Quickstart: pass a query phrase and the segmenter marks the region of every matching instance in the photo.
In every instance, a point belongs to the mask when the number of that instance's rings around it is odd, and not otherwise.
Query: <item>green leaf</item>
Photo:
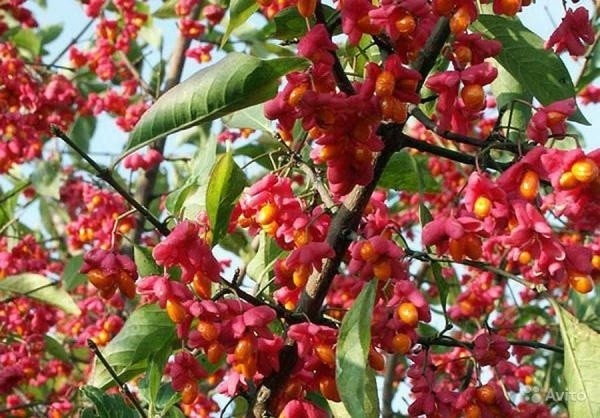
[[[25,273],[19,275],[9,276],[0,281],[0,290],[29,297],[54,306],[69,314],[80,315],[81,311],[70,295],[66,291],[60,287],[60,283],[51,280],[39,274],[29,273]]]
[[[45,351],[53,357],[62,361],[69,364],[72,360],[69,356],[65,349],[63,345],[53,337],[48,334],[44,336]]]
[[[102,351],[103,355],[119,377],[125,381],[132,379],[147,370],[149,358],[155,353],[160,351],[165,347],[171,345],[175,338],[175,325],[168,317],[165,311],[155,304],[142,306],[134,311],[125,323],[123,327],[115,337]],[[116,384],[102,364],[96,359],[90,382],[94,386],[106,389]]]
[[[589,57],[584,65],[582,72],[577,81],[576,89],[578,93],[585,87],[589,84],[593,83],[600,75],[600,43],[596,41],[593,45],[593,49],[586,54],[587,57]],[[598,33],[600,29],[599,25],[595,25],[595,32]]]
[[[153,12],[153,16],[155,17],[164,19],[169,18],[176,18],[177,16],[175,11],[175,7],[179,0],[168,0],[162,4],[157,10]]]
[[[600,360],[597,354],[600,350],[600,334],[599,334],[580,322],[554,300],[550,299],[559,319],[564,348],[564,376],[566,384],[564,396],[567,402],[569,417],[600,417],[600,387],[597,383],[600,372]]]
[[[275,24],[275,29],[272,37],[276,39],[287,40],[291,40],[303,37],[307,32],[309,27],[313,27],[316,22],[314,17],[308,18],[309,26],[307,26],[307,19],[300,15],[297,7],[287,7],[275,15],[273,19]],[[328,21],[336,14],[336,10],[327,5],[321,5],[326,21]],[[339,34],[339,25],[336,25],[336,30],[335,35]]]
[[[145,25],[140,28],[139,34],[141,38],[149,45],[159,50],[162,48],[163,41],[163,37],[162,30],[157,25],[147,26]]]
[[[36,34],[32,29],[22,28],[12,37],[12,42],[19,48],[27,52],[31,58],[36,57],[40,55],[42,45],[42,41],[41,37]]]
[[[36,170],[32,172],[30,179],[37,193],[43,196],[58,200],[60,196],[59,190],[63,183],[63,179],[64,175],[62,170],[60,169],[60,165],[58,161],[42,161],[36,166]]]
[[[190,164],[190,168],[185,181],[182,185],[177,188],[175,192],[169,195],[165,203],[167,210],[173,214],[186,219],[196,219],[197,214],[201,211],[205,209],[206,187],[208,182],[210,172],[216,159],[216,152],[217,144],[215,135],[211,135],[206,137],[202,137],[203,141],[199,145],[197,150]]]
[[[230,218],[234,205],[245,186],[247,181],[244,173],[235,162],[231,153],[227,152],[218,159],[210,175],[206,192],[206,210],[211,224],[213,235],[212,245],[216,245],[220,240],[227,230]]]
[[[83,263],[83,255],[77,255],[68,259],[63,270],[61,280],[66,291],[70,291],[87,281],[87,276],[79,272],[81,267]]]
[[[431,175],[426,166],[426,158],[418,159],[403,150],[394,154],[385,168],[377,185],[381,187],[411,192],[420,192],[420,180],[423,184],[423,192],[437,192],[441,189],[439,185]],[[419,164],[417,171],[415,168],[415,164]]]
[[[259,104],[232,113],[224,117],[223,118],[223,123],[230,128],[247,128],[264,131],[268,133],[272,128],[272,123],[264,115],[263,104]]]
[[[156,263],[152,255],[152,250],[146,247],[143,247],[138,245],[134,245],[134,260],[140,277],[144,277],[152,275],[158,275],[162,274],[163,269]]]
[[[126,403],[122,395],[118,394],[108,395],[98,388],[91,386],[83,386],[81,389],[82,393],[92,402],[95,408],[95,414],[89,415],[98,418],[136,418],[140,415]]]
[[[258,10],[259,6],[256,0],[231,0],[229,10],[229,22],[225,32],[221,40],[221,48],[223,48],[232,32],[238,27],[247,21],[250,16]]]
[[[247,274],[257,283],[263,283],[271,279],[274,275],[273,267],[276,261],[281,257],[283,250],[276,244],[275,240],[271,238],[262,230],[259,237],[259,246],[255,256],[247,265]]]
[[[504,67],[499,66],[498,71],[498,76],[493,82],[491,86],[497,101],[498,109],[506,107],[506,111],[503,116],[502,125],[512,128],[508,132],[508,138],[514,141],[523,139],[526,127],[532,112],[531,107],[524,103],[531,104],[533,97],[526,90],[517,79],[512,76]]]
[[[473,29],[480,32],[490,39],[495,39],[501,42],[503,47],[496,59],[527,91],[544,105],[575,96],[575,89],[569,73],[562,60],[554,53],[545,49],[543,39],[525,27],[518,19],[501,16],[481,14],[472,25]],[[578,108],[570,120],[589,125],[589,123]]]
[[[63,24],[53,24],[42,28],[39,31],[39,35],[41,39],[41,43],[44,45],[49,43],[53,41],[60,36],[63,30]]]
[[[3,230],[6,225],[11,222],[14,217],[17,203],[20,193],[26,188],[27,184],[26,182],[21,182],[16,184],[12,189],[0,195],[0,230]]]
[[[374,374],[367,365],[371,339],[371,325],[372,311],[375,299],[376,287],[376,280],[371,280],[363,289],[348,312],[344,317],[341,326],[336,351],[336,381],[340,396],[347,410],[357,417],[379,417],[379,405],[377,399],[377,392]]]
[[[231,53],[219,62],[204,69],[162,95],[150,109],[142,117],[131,136],[126,147],[128,153],[166,135],[209,121],[214,120],[229,113],[263,102],[276,94],[280,77],[291,71],[305,67],[308,62],[301,58],[281,58],[269,60],[262,60],[239,53]]]

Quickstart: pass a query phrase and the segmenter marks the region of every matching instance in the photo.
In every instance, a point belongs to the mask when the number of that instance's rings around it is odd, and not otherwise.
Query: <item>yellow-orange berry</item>
[[[459,7],[454,13],[451,17],[449,23],[451,32],[456,35],[465,31],[471,22],[471,17],[467,8],[465,7]]]
[[[290,106],[297,106],[306,92],[308,88],[309,87],[305,84],[301,84],[297,86],[291,91],[287,101]]]
[[[391,96],[393,94],[395,85],[395,77],[390,71],[384,71],[378,75],[376,81],[375,88],[375,92],[378,96],[383,97]]]
[[[312,267],[308,265],[301,265],[294,271],[293,276],[293,281],[294,285],[298,288],[303,288],[306,284],[312,270]]]
[[[461,97],[466,109],[473,112],[479,111],[483,109],[485,102],[485,93],[482,86],[478,84],[470,84],[463,87],[461,91]]]
[[[180,323],[184,321],[186,317],[186,313],[185,309],[181,303],[176,299],[172,298],[168,298],[166,304],[166,310],[169,317],[174,323]]]
[[[575,176],[571,171],[567,171],[562,174],[559,179],[559,184],[562,189],[569,190],[573,189],[579,186],[581,184],[580,183]]]
[[[432,3],[432,8],[433,12],[439,16],[446,16],[450,14],[454,8],[455,6],[455,1],[453,0],[433,0]]]
[[[484,385],[476,388],[476,398],[481,402],[487,405],[492,405],[496,403],[496,392],[493,387],[488,385]]]
[[[268,203],[261,207],[261,208],[256,215],[256,222],[261,225],[267,225],[273,222],[278,214],[278,210],[277,206],[273,203]]]
[[[472,404],[466,407],[464,411],[464,417],[467,418],[481,418],[481,410],[478,405]]]
[[[485,196],[479,196],[475,201],[473,205],[473,212],[478,218],[482,219],[488,216],[491,211],[492,207],[492,201]]]
[[[395,25],[396,30],[402,35],[410,35],[415,31],[416,27],[416,22],[414,18],[411,14],[408,13],[396,20]]]
[[[379,256],[379,252],[378,254],[370,241],[364,241],[359,251],[361,259],[367,262],[374,262]]]
[[[332,347],[328,345],[324,344],[318,344],[315,348],[315,352],[318,358],[325,364],[331,367],[335,367],[335,353]]]
[[[242,337],[238,342],[236,346],[234,351],[235,359],[240,362],[243,362],[254,356],[254,345],[250,337]]]
[[[396,312],[400,320],[401,320],[405,323],[411,327],[415,327],[418,323],[419,319],[418,311],[414,304],[410,302],[404,302],[399,305]]]
[[[115,284],[114,275],[107,275],[99,269],[91,269],[87,274],[88,279],[96,288],[100,289],[104,289],[109,288]]]
[[[532,256],[530,252],[528,251],[522,251],[519,255],[518,260],[520,264],[525,265],[529,264],[531,262],[532,258]]]
[[[585,158],[574,163],[570,170],[574,177],[580,182],[585,184],[590,183],[598,178],[599,170],[598,166],[593,160],[589,158]]]
[[[380,280],[385,280],[391,277],[392,272],[392,268],[391,263],[389,259],[385,259],[375,263],[372,267],[374,276]]]
[[[190,381],[186,383],[181,393],[181,402],[186,405],[192,404],[196,398],[198,394],[198,389],[197,382]]]
[[[218,337],[219,333],[218,329],[216,327],[213,323],[206,321],[200,320],[196,326],[196,328],[202,338],[207,341],[214,341]]]
[[[592,257],[591,263],[593,268],[597,270],[600,270],[600,254],[594,254]]]
[[[130,299],[134,299],[136,292],[136,288],[135,283],[133,279],[129,274],[124,271],[118,273],[117,279],[118,287],[121,293]]]
[[[579,293],[589,293],[593,288],[593,282],[590,275],[578,273],[576,272],[569,275],[569,282],[572,288]]]
[[[206,352],[206,356],[208,361],[212,364],[217,364],[221,359],[224,353],[224,350],[222,346],[218,342],[214,342],[207,348]]]
[[[334,402],[340,402],[340,397],[334,377],[327,376],[323,377],[319,380],[319,389],[321,393],[325,398]]]
[[[370,367],[376,371],[383,371],[385,366],[385,360],[382,354],[377,351],[372,347],[371,347],[368,354],[368,362]]]
[[[297,7],[299,14],[304,17],[307,18],[313,15],[315,11],[317,1],[315,0],[298,0]]]
[[[537,196],[539,188],[539,175],[535,171],[531,170],[527,170],[524,175],[522,179],[519,187],[519,191],[522,197],[527,200],[533,200]]]
[[[409,336],[403,333],[398,333],[393,337],[392,342],[392,346],[395,353],[401,354],[405,354],[409,352],[412,345],[412,342]]]
[[[521,0],[499,0],[499,5],[498,5],[500,13],[509,16],[515,16],[518,11],[520,10],[521,6]]]

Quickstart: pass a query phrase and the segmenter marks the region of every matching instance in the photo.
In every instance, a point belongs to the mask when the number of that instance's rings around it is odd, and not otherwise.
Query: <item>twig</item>
[[[383,418],[393,418],[394,414],[392,407],[392,403],[394,396],[394,388],[393,384],[395,379],[396,371],[396,367],[398,363],[399,356],[396,354],[389,354],[385,363],[384,380],[382,394],[382,409],[381,413]]]
[[[342,66],[338,56],[334,51],[330,51],[334,59],[333,70],[334,75],[338,88],[343,92],[349,95],[353,95],[356,93]],[[317,23],[321,23],[324,24],[328,31],[330,36],[332,36],[332,30],[327,24],[322,5],[320,1],[319,1],[315,10],[315,15]]]
[[[21,404],[14,406],[0,409],[0,414],[2,414],[20,409],[26,409],[31,408],[42,405],[48,405],[42,402],[30,402],[28,403]]]
[[[93,352],[106,369],[113,379],[118,385],[124,394],[131,402],[142,418],[147,418],[147,414],[141,406],[138,400],[131,392],[126,384],[122,382],[115,372],[111,365],[106,360],[93,340],[89,339],[87,341],[88,346]]]
[[[334,251],[334,257],[326,261],[320,274],[311,276],[301,296],[297,311],[311,321],[318,320],[321,315],[321,308],[332,281],[352,240],[352,236],[358,227],[365,208],[385,167],[393,154],[397,149],[393,138],[383,136],[384,148],[377,157],[374,164],[372,181],[364,186],[356,186],[346,198],[334,216],[328,230],[326,241]],[[258,390],[256,400],[252,410],[256,417],[262,417],[268,414],[269,399],[276,396],[276,392],[281,389],[298,359],[297,351],[293,341],[288,341],[280,353],[280,370],[266,379]],[[420,72],[423,80],[431,70],[450,32],[447,18],[441,18],[436,25],[421,54],[415,61],[415,68]]]
[[[165,236],[169,235],[170,231],[164,223],[157,218],[143,205],[122,186],[113,176],[110,170],[101,166],[84,151],[66,134],[58,127],[52,124],[51,128],[52,134],[60,138],[66,143],[87,162],[89,163],[96,172],[98,176],[112,186],[117,193],[118,193],[151,223],[152,223],[161,234]]]
[[[175,43],[172,54],[169,60],[165,75],[164,86],[161,93],[162,94],[169,90],[181,81],[182,74],[185,61],[185,54],[191,43],[190,39],[180,34]],[[153,196],[153,192],[159,172],[160,164],[148,170],[139,177],[135,195],[136,200],[144,206],[148,206],[151,201]],[[139,242],[144,229],[144,222],[137,222],[133,232],[133,243]],[[166,141],[166,136],[156,140],[153,148],[161,154],[163,154]],[[189,15],[193,20],[199,15],[202,3],[198,3],[192,10]]]
[[[92,24],[96,18],[91,18],[75,37],[71,39],[71,41],[62,49],[51,63],[47,64],[49,68],[55,66],[65,53],[67,53],[72,46],[75,45]]]
[[[443,130],[439,128],[435,122],[431,119],[417,106],[412,105],[409,109],[409,113],[425,126],[425,127],[439,136],[457,142],[477,146],[479,147],[483,145],[484,141],[471,137],[464,135],[458,134],[447,130]]]

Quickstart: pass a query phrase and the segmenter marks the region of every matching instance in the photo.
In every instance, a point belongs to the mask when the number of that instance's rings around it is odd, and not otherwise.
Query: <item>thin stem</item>
[[[382,409],[381,413],[383,418],[392,418],[394,415],[392,407],[392,402],[395,394],[394,387],[394,383],[396,372],[396,367],[398,363],[399,357],[397,354],[389,354],[385,363],[384,378],[382,397]]]
[[[412,105],[409,109],[409,113],[425,126],[425,127],[439,136],[457,142],[476,146],[481,147],[484,141],[471,137],[464,135],[458,134],[447,130],[443,130],[439,128],[435,122],[431,119],[417,106]]]
[[[91,18],[86,24],[74,38],[72,38],[70,42],[62,49],[51,63],[47,64],[49,68],[55,66],[60,59],[61,59],[63,55],[67,53],[72,46],[76,44],[83,35],[91,26],[96,18]]]
[[[152,223],[161,234],[165,236],[169,235],[170,231],[164,223],[157,218],[144,206],[137,201],[113,176],[110,170],[101,166],[76,144],[71,138],[55,125],[51,125],[51,130],[54,135],[60,138],[87,162],[89,163],[96,172],[99,178],[104,180],[113,187],[116,192],[118,193],[128,202],[151,223]]]
[[[331,53],[334,59],[333,70],[334,75],[338,88],[343,92],[349,95],[353,95],[356,93],[342,66],[338,56],[333,50]],[[317,23],[321,23],[324,24],[328,31],[330,36],[332,36],[332,30],[327,24],[322,5],[320,1],[319,1],[315,10],[315,15]]]
[[[175,43],[165,74],[165,80],[161,95],[178,84],[181,80],[186,57],[185,54],[191,43],[190,39],[180,34]],[[153,192],[159,172],[160,164],[159,163],[139,177],[135,196],[136,200],[144,206],[148,206],[152,200]],[[144,230],[144,222],[137,222],[134,230],[132,234],[133,242],[138,243]],[[155,141],[153,148],[163,155],[166,141],[166,137],[162,137]],[[200,13],[202,3],[198,3],[192,10],[188,16],[194,20]]]
[[[89,339],[87,341],[88,346],[93,352],[106,369],[113,379],[118,385],[121,389],[124,394],[131,402],[142,418],[147,418],[147,414],[141,406],[137,398],[132,394],[127,385],[123,382],[119,378],[112,367],[103,356],[98,347],[93,340]]]

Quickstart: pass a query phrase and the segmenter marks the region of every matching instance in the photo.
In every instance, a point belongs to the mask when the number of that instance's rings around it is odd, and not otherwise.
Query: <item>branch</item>
[[[163,94],[181,81],[182,74],[185,61],[185,54],[191,43],[191,40],[180,34],[176,41],[166,70],[165,77],[164,86],[161,94]],[[148,206],[152,200],[154,187],[159,173],[160,163],[139,177],[135,195],[136,200],[144,206]],[[144,229],[144,222],[137,222],[133,234],[133,243],[139,242]],[[158,139],[154,144],[153,148],[163,155],[166,140],[166,136]],[[201,3],[197,3],[188,16],[195,19],[199,14],[201,9]]]
[[[79,40],[92,24],[96,18],[91,18],[75,37],[71,39],[71,40],[58,54],[51,62],[48,66],[51,67],[55,66],[65,53],[67,53],[71,47],[79,41]]]
[[[162,235],[167,236],[170,232],[166,225],[157,218],[142,204],[133,196],[115,179],[110,171],[106,168],[101,166],[76,144],[71,138],[55,125],[51,125],[52,134],[60,138],[66,143],[87,162],[89,163],[96,172],[98,176],[112,186],[117,193],[118,193],[152,224],[153,224]]]
[[[141,406],[138,400],[131,392],[126,384],[121,381],[111,366],[104,357],[100,351],[98,347],[93,340],[89,339],[88,338],[87,343],[89,347],[93,352],[109,373],[114,381],[118,384],[124,394],[131,402],[142,418],[147,418],[147,414]]]
[[[364,186],[356,186],[346,198],[333,218],[327,233],[326,241],[334,251],[335,256],[326,261],[320,274],[311,276],[301,296],[297,311],[306,316],[309,321],[315,321],[319,319],[322,305],[331,283],[352,240],[351,237],[357,230],[365,208],[385,167],[393,154],[397,149],[394,139],[383,135],[384,148],[376,158],[373,171],[373,178],[370,183]],[[297,351],[293,342],[287,341],[279,356],[281,367],[278,373],[269,376],[259,389],[253,411],[256,417],[263,417],[268,410],[268,403],[270,398],[275,397],[274,393],[281,389],[298,359]],[[424,79],[432,68],[450,32],[447,18],[441,18],[436,25],[421,54],[417,59],[414,66],[420,73]],[[403,128],[398,124],[399,131]]]
[[[389,354],[385,363],[384,378],[382,393],[382,418],[393,418],[394,415],[392,407],[392,402],[395,394],[394,387],[394,383],[396,371],[396,367],[398,363],[399,356],[396,354]]]
[[[334,51],[330,51],[334,59],[333,70],[337,85],[339,89],[348,95],[353,95],[356,93],[342,66],[338,56]],[[332,30],[327,24],[322,5],[320,1],[319,1],[315,10],[316,23],[322,23],[326,28],[331,38],[332,35]]]
[[[422,337],[417,340],[418,343],[426,347],[434,346],[457,347],[462,347],[471,350],[475,347],[473,342],[462,341],[446,336],[439,336],[437,337]],[[523,346],[538,349],[543,349],[563,354],[564,350],[563,347],[555,346],[535,341],[521,340],[508,340],[508,344],[515,346]]]
[[[447,130],[443,130],[438,127],[436,123],[425,114],[418,106],[412,105],[409,109],[409,113],[425,126],[425,127],[439,136],[457,142],[477,146],[479,147],[483,145],[484,142],[476,138],[471,137],[464,135],[458,134]]]

